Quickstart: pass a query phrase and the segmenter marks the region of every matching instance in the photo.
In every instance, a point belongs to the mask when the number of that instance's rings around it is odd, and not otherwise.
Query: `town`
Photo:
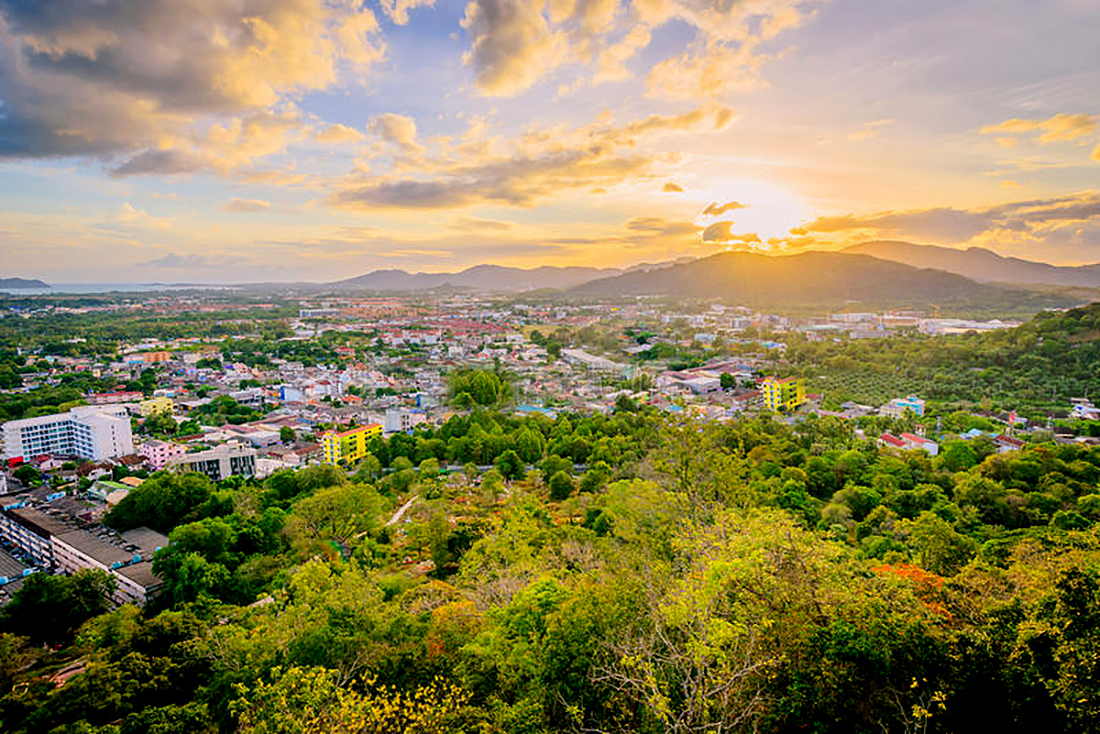
[[[374,441],[441,428],[455,416],[490,406],[524,420],[650,409],[667,420],[720,423],[764,415],[792,426],[808,419],[837,418],[854,438],[887,451],[917,451],[935,457],[946,442],[985,441],[997,452],[1017,451],[1029,442],[1100,443],[1079,426],[1096,426],[1100,411],[1081,395],[1047,411],[1024,410],[1035,406],[964,406],[918,394],[894,394],[879,404],[839,401],[821,378],[787,359],[788,343],[921,339],[1013,329],[1020,324],[943,319],[912,311],[792,317],[711,303],[673,304],[636,301],[554,304],[478,295],[307,298],[275,304],[189,294],[178,296],[157,293],[86,304],[11,305],[4,318],[32,328],[36,321],[150,313],[165,320],[215,314],[207,335],[171,338],[134,334],[110,344],[108,353],[82,353],[83,336],[11,352],[5,401],[84,380],[97,385],[48,413],[43,409],[3,423],[0,604],[13,597],[29,574],[101,569],[116,578],[115,601],[144,604],[160,591],[161,581],[153,571],[153,555],[169,538],[144,526],[119,533],[100,521],[154,472],[196,472],[214,481],[257,479],[322,463],[353,473],[380,452]],[[477,456],[445,450],[434,452],[444,473],[458,473]]]

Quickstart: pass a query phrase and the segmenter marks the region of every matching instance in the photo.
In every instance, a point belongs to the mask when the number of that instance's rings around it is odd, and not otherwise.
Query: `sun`
[[[770,238],[787,236],[790,229],[811,218],[811,209],[799,198],[781,186],[763,179],[727,178],[704,188],[707,197],[700,203],[699,214],[694,222],[698,225],[704,227],[716,221],[729,221],[733,223],[731,231],[738,234],[756,233],[765,242]],[[718,204],[718,209],[731,202],[736,202],[743,206],[730,208],[716,215],[704,213],[710,204]]]

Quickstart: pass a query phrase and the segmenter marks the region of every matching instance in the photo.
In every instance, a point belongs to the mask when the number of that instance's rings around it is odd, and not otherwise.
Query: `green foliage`
[[[37,573],[27,577],[10,602],[3,608],[1,620],[5,631],[28,638],[37,643],[59,644],[68,641],[84,621],[106,611],[110,605],[109,597],[115,586],[114,578],[99,570],[82,570],[70,577],[54,576],[44,573]]]
[[[453,373],[450,377],[450,391],[453,401],[457,407],[468,407],[472,405],[491,406],[508,399],[511,393],[509,384],[498,373],[484,370],[465,370]]]
[[[192,473],[179,474],[159,471],[129,493],[113,510],[104,517],[104,523],[119,530],[126,530],[142,526],[166,533],[183,520],[196,516],[200,507],[208,500],[214,487],[213,483],[203,475]]]
[[[573,493],[575,486],[573,479],[566,471],[558,471],[550,477],[548,484],[549,488],[549,495],[551,499],[559,501],[566,499]]]

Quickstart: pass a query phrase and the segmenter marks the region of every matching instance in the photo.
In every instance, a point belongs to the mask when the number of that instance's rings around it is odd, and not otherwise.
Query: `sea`
[[[0,293],[15,296],[59,295],[64,294],[96,294],[196,290],[222,290],[233,289],[233,286],[223,285],[199,284],[130,283],[57,283],[48,288],[0,288]]]

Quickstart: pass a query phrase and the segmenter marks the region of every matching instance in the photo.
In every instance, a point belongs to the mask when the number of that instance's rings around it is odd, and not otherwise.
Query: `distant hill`
[[[979,282],[992,282],[1022,284],[1042,284],[1100,288],[1100,264],[1077,266],[1058,266],[1011,257],[1005,257],[984,248],[974,247],[963,250],[953,248],[896,241],[871,241],[847,248],[841,252],[852,254],[863,254],[920,268],[934,268],[958,274]]]
[[[11,278],[0,278],[0,289],[45,289],[50,287],[49,285],[40,280],[34,279],[27,279],[16,277]]]
[[[940,270],[922,269],[865,255],[833,252],[807,252],[793,255],[773,256],[744,252],[727,252],[683,264],[596,280],[576,286],[567,292],[572,295],[603,297],[649,295],[677,297],[718,298],[755,307],[842,307],[847,300],[858,301],[866,307],[928,307],[933,304],[961,309],[1003,312],[1033,312],[1045,307],[1077,305],[1072,299],[1056,294],[1041,294],[978,283],[958,275]]]
[[[547,266],[531,269],[527,269],[490,265],[477,265],[459,272],[447,273],[409,273],[403,270],[378,270],[353,278],[328,284],[332,287],[388,291],[412,291],[436,289],[446,286],[488,291],[518,292],[543,289],[566,289],[591,280],[621,274],[621,270],[584,267],[561,267]]]

